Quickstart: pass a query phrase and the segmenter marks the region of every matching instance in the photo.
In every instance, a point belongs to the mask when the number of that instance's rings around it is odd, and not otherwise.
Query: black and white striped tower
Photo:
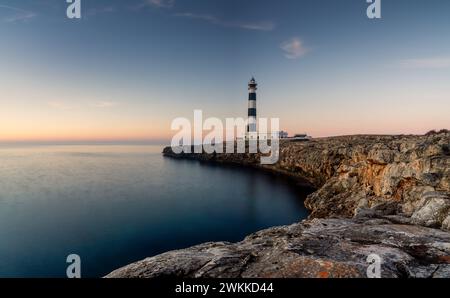
[[[256,80],[252,77],[248,85],[249,94],[248,109],[248,116],[247,137],[249,139],[257,139],[257,122],[256,95],[257,85]]]

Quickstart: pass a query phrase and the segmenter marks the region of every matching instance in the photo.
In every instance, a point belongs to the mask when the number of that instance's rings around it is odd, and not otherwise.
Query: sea
[[[291,224],[306,218],[309,214],[304,205],[304,198],[314,190],[293,180],[270,173],[242,167],[207,164],[189,160],[176,160],[162,157],[163,146],[147,145],[49,145],[21,144],[17,145],[0,145],[0,277],[65,277],[68,265],[67,256],[75,254],[81,258],[81,277],[101,277],[118,268],[133,262],[168,251],[187,247],[205,242],[218,241],[238,242],[253,232],[274,226]]]

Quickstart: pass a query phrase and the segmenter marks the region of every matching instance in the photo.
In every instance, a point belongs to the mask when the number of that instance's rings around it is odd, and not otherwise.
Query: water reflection
[[[162,147],[150,146],[24,146],[20,147],[0,147],[0,277],[64,277],[66,266],[65,259],[68,254],[77,253],[82,257],[82,273],[84,277],[101,276],[119,267],[134,261],[169,250],[181,248],[209,241],[239,241],[248,234],[267,227],[294,223],[308,215],[302,201],[311,190],[299,187],[292,181],[252,169],[204,164],[198,162],[166,159],[161,156]]]

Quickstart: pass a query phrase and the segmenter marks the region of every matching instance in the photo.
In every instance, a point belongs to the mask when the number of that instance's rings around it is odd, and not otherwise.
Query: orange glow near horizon
[[[35,142],[43,141],[47,142],[54,141],[56,142],[61,141],[141,141],[164,140],[169,139],[170,135],[167,133],[165,134],[153,129],[149,125],[149,129],[136,127],[136,128],[123,129],[118,128],[111,131],[99,129],[73,128],[66,128],[62,127],[55,129],[44,130],[41,128],[26,130],[21,129],[9,130],[8,131],[0,129],[0,142],[24,142],[28,141]]]
[[[44,132],[36,130],[30,132],[22,131],[6,131],[0,130],[0,142],[61,142],[66,141],[68,142],[89,141],[111,142],[116,141],[120,142],[135,141],[168,141],[175,135],[176,131],[161,132],[142,129],[137,129],[133,131],[117,131],[113,132],[99,131],[94,131],[88,132],[81,130],[71,130],[56,132]],[[298,133],[306,133],[316,138],[325,137],[348,135],[370,134],[371,135],[386,135],[409,134],[421,135],[433,129],[436,130],[444,129],[446,127],[423,127],[418,126],[407,129],[398,129],[396,130],[391,127],[389,131],[378,128],[369,128],[357,127],[350,129],[343,130],[338,128],[327,128],[307,129],[283,128],[291,135]],[[203,135],[204,136],[207,134],[206,130]]]
[[[192,120],[194,107],[204,109],[203,121],[209,117],[216,117],[225,122],[226,117],[246,117],[246,90],[242,90],[236,97],[245,99],[233,103],[221,104],[221,100],[209,101],[209,93],[205,91],[204,98],[197,99],[192,95],[186,95],[190,100],[183,100],[184,94],[177,95],[177,104],[170,104],[169,95],[162,92],[151,95],[130,92],[129,101],[122,100],[119,96],[108,101],[93,100],[92,90],[80,90],[82,94],[72,95],[68,90],[40,89],[35,86],[25,89],[17,85],[9,85],[2,93],[0,100],[0,142],[103,141],[169,141],[176,132],[170,130],[172,120],[178,117],[184,117]],[[366,98],[361,101],[350,99],[350,94],[343,92],[321,92],[314,87],[313,91],[295,90],[283,97],[283,105],[273,99],[280,95],[279,91],[267,88],[258,102],[258,116],[270,118],[275,117],[280,119],[280,129],[286,131],[291,135],[298,133],[306,133],[314,137],[322,137],[359,134],[423,134],[430,130],[450,129],[445,91],[429,94],[425,92],[399,91],[395,92],[388,90],[378,96],[365,94],[364,88],[352,90],[351,98]],[[442,108],[436,109],[426,98],[432,98],[434,103]],[[59,101],[50,101],[46,98],[59,98]]]

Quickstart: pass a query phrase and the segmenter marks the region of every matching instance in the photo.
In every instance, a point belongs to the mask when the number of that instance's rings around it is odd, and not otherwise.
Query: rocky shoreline
[[[250,235],[241,243],[208,243],[178,251],[170,252],[135,263],[110,273],[107,277],[135,277],[150,278],[166,276],[187,277],[367,277],[367,257],[375,252],[381,259],[381,277],[450,277],[450,132],[444,131],[423,136],[351,136],[316,139],[305,143],[282,142],[280,148],[280,160],[276,165],[259,165],[259,154],[174,154],[170,148],[166,148],[163,153],[167,157],[250,166],[292,176],[307,182],[318,189],[305,200],[306,207],[312,211],[309,219],[290,226],[273,228]]]

